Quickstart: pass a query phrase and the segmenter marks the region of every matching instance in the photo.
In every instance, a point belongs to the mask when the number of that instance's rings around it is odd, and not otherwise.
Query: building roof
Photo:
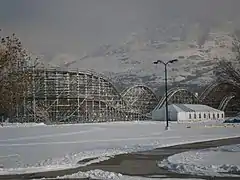
[[[169,111],[184,112],[222,112],[222,111],[211,107],[206,105],[198,104],[172,104],[168,106]],[[160,109],[165,109],[165,106],[164,106]]]

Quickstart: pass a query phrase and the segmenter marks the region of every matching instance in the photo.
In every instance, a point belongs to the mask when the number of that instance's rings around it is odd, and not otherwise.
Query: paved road
[[[100,169],[106,171],[115,172],[131,176],[140,176],[149,177],[159,175],[166,175],[172,178],[196,178],[211,179],[210,177],[206,177],[202,176],[203,177],[188,175],[181,175],[162,169],[158,167],[156,161],[159,161],[177,153],[185,152],[185,151],[202,149],[221,146],[226,145],[236,144],[240,144],[240,138],[232,138],[230,139],[218,140],[198,143],[194,143],[163,148],[154,149],[154,150],[129,154],[118,155],[111,159],[84,167],[81,171],[86,171],[96,169]],[[221,178],[213,178],[216,179],[225,179],[223,180],[238,179],[240,178],[225,178],[227,177]]]
[[[31,173],[23,175],[10,175],[0,176],[0,179],[23,179],[44,178],[42,177],[51,178],[71,174],[81,171],[87,171],[97,169],[107,171],[120,173],[125,175],[134,176],[141,176],[148,177],[158,175],[166,175],[172,178],[192,178],[197,176],[185,175],[181,175],[167,171],[158,167],[156,162],[164,159],[174,154],[183,152],[185,151],[201,149],[220,146],[227,145],[236,144],[240,144],[240,137],[238,138],[233,138],[204,142],[173,146],[164,148],[160,148],[149,151],[127,154],[118,155],[108,160],[99,163],[95,163],[87,166],[73,169],[66,170],[52,171],[40,173]],[[240,179],[238,178],[225,178],[227,177],[222,178],[200,177],[197,178],[210,179],[225,180]]]

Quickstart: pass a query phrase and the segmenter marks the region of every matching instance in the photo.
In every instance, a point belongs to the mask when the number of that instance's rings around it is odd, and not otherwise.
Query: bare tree
[[[23,47],[21,41],[13,33],[11,36],[3,37],[0,36],[0,85],[1,83],[0,90],[0,111],[1,113],[10,117],[13,116],[15,107],[23,101],[24,94],[28,89],[31,82],[32,76],[30,71],[27,69],[37,65],[37,59],[35,59],[34,63],[30,63],[31,57]]]
[[[233,38],[233,45],[232,50],[235,54],[237,62],[240,63],[240,35],[238,34],[236,34]]]
[[[240,39],[235,35],[234,37],[233,35],[232,50],[234,54],[235,54],[234,59],[230,60],[223,59],[219,60],[215,69],[214,73],[216,76],[218,81],[222,81],[229,82],[233,84],[234,84],[240,88],[240,71],[239,67],[240,63]]]

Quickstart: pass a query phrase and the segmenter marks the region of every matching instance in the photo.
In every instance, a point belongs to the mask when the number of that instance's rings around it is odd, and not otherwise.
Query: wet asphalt
[[[168,157],[177,153],[185,152],[186,151],[203,149],[221,146],[225,145],[240,144],[240,138],[229,138],[231,139],[226,139],[196,143],[187,144],[155,149],[150,151],[146,151],[129,154],[118,155],[111,159],[98,163],[87,166],[82,168],[82,171],[87,171],[95,169],[99,169],[105,171],[120,173],[125,175],[134,176],[150,177],[155,176],[161,176],[163,175],[169,178],[182,178],[186,179],[190,178],[213,179],[220,180],[224,179],[228,180],[237,179],[239,180],[240,178],[232,177],[215,177],[199,176],[183,174],[178,174],[158,167],[157,162],[167,158]]]

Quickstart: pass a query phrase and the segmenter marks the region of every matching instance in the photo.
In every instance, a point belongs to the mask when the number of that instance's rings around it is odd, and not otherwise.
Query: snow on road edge
[[[186,151],[181,153],[175,154],[165,159],[157,163],[160,168],[168,169],[170,171],[181,174],[190,174],[194,175],[213,176],[224,177],[228,176],[235,177],[240,177],[240,165],[239,161],[240,145],[234,145],[222,146],[215,148],[210,148],[199,150]]]

